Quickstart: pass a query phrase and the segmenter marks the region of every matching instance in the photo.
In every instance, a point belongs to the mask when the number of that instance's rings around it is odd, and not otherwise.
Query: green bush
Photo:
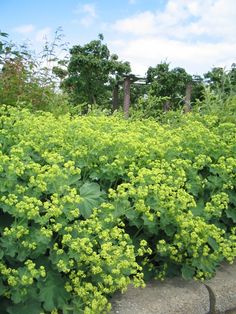
[[[109,299],[116,290],[125,290],[130,282],[143,286],[143,280],[152,277],[161,278],[182,273],[184,278],[202,279],[211,277],[220,261],[232,262],[236,255],[235,174],[236,162],[235,123],[226,121],[221,122],[217,116],[201,116],[197,113],[178,117],[178,123],[162,124],[150,120],[138,121],[123,120],[119,117],[93,116],[82,117],[60,116],[56,118],[50,113],[37,113],[0,106],[0,141],[1,145],[0,162],[0,234],[0,302],[2,311],[6,313],[104,313],[110,310]]]

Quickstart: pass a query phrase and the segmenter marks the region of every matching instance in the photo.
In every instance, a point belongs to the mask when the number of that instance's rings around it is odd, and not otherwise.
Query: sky
[[[184,67],[188,73],[201,75],[216,66],[230,68],[231,64],[236,62],[236,0],[119,0],[115,1],[103,0],[80,1],[76,0],[0,0],[0,30],[9,34],[9,38],[19,43],[28,40],[35,49],[42,47],[45,39],[52,40],[57,27],[62,27],[64,36],[63,41],[68,42],[70,47],[77,44],[83,45],[98,37],[99,32],[104,35],[104,41],[108,46],[111,53],[117,53],[121,61],[129,61],[134,74],[143,76],[149,67],[165,61],[169,63],[171,68]]]

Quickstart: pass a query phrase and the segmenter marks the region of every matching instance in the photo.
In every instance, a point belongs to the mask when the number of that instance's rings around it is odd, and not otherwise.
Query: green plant
[[[125,289],[130,282],[143,286],[143,280],[152,277],[161,278],[182,273],[184,278],[204,279],[213,276],[216,268],[224,259],[232,263],[236,255],[235,176],[236,161],[235,156],[235,121],[223,120],[219,116],[195,113],[177,116],[177,122],[173,116],[169,122],[160,124],[153,120],[125,120],[118,116],[93,115],[74,117],[68,114],[55,116],[47,112],[37,112],[33,114],[28,110],[2,106],[0,108],[0,178],[1,182],[0,191],[0,304],[6,313],[64,313],[104,313],[110,310],[109,299],[115,291]]]
[[[157,96],[153,96],[149,94],[144,97],[139,97],[137,103],[132,107],[131,108],[131,115],[132,117],[137,119],[146,118],[150,118],[159,119],[163,111],[163,106],[166,102],[170,100],[170,98],[168,97]]]
[[[61,30],[59,29],[55,32],[55,36],[51,44],[47,40],[44,45],[42,52],[38,55],[30,49],[30,46],[24,45],[18,45],[9,41],[6,33],[1,33],[0,31],[0,103],[13,106],[26,107],[34,111],[38,110],[53,111],[57,114],[64,112],[69,108],[66,96],[58,91],[59,83],[58,79],[52,71],[52,67],[55,62],[59,61],[56,55],[59,50],[64,51],[65,45],[61,43],[62,37]],[[2,36],[4,40],[1,40]]]
[[[70,59],[68,63],[67,70],[63,73],[61,67],[55,67],[54,72],[62,76],[62,87],[69,95],[72,104],[85,103],[103,106],[109,104],[109,99],[111,96],[112,89],[121,76],[130,72],[130,67],[128,62],[124,62],[118,61],[118,56],[114,54],[110,54],[108,47],[103,42],[103,35],[100,33],[98,40],[94,40],[84,45],[85,46],[77,45],[73,46],[70,50]],[[86,107],[84,113],[87,113]]]
[[[231,66],[231,69],[227,71],[225,68],[217,67],[215,67],[210,71],[204,74],[204,77],[207,85],[209,86],[210,90],[223,100],[225,100],[230,96],[235,96],[236,88],[236,84],[235,75],[236,71],[234,62]]]

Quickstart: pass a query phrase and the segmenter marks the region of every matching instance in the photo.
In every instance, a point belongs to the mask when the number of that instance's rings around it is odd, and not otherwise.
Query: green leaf
[[[227,217],[232,219],[235,224],[236,222],[236,209],[234,208],[227,208],[226,211],[226,215]]]
[[[1,279],[0,280],[0,296],[2,296],[4,292],[6,287],[4,285]]]
[[[230,191],[228,192],[230,203],[231,203],[235,205],[236,205],[236,195],[235,191]]]
[[[11,306],[7,308],[7,312],[10,314],[27,314],[25,313],[32,314],[39,314],[43,312],[41,305],[41,303],[37,301],[33,300],[28,300],[28,301],[22,304],[18,304],[13,306]]]
[[[165,227],[164,232],[165,230],[166,235],[171,236],[173,236],[176,232],[176,226],[173,224],[169,224]]]
[[[140,228],[143,223],[141,219],[140,214],[138,212],[131,208],[132,209],[127,210],[125,214],[126,218],[129,220],[129,224],[130,226],[134,226],[138,228]]]
[[[217,259],[219,260],[214,261],[208,258],[210,257],[207,256],[202,256],[193,260],[192,261],[192,265],[196,267],[198,270],[202,270],[204,272],[208,272],[212,274],[215,270],[215,269],[219,262],[220,260],[221,262],[222,258]]]
[[[11,297],[11,301],[15,304],[24,304],[30,300],[38,300],[38,291],[36,286],[34,285],[33,285],[27,290],[27,294],[22,294],[22,290],[17,288],[13,290],[12,289]],[[27,270],[24,268],[19,268],[19,273],[20,277],[27,274]]]
[[[4,247],[4,253],[6,256],[15,257],[15,256],[18,251],[18,246],[16,242],[14,241],[13,243],[12,239],[6,236],[5,237],[1,237],[0,242],[3,249]]]
[[[154,221],[150,221],[146,216],[147,215],[143,215],[142,220],[143,218],[143,223],[146,228],[150,234],[154,235],[155,233],[155,235],[159,233],[159,229],[157,225],[155,218]]]
[[[83,217],[87,219],[92,213],[92,210],[97,207],[102,203],[104,199],[103,198],[104,193],[102,192],[101,192],[99,184],[86,182],[81,186],[80,191],[80,195],[82,199],[79,205],[79,210]]]
[[[219,246],[217,242],[214,238],[210,237],[208,237],[208,241],[209,245],[213,248],[212,249],[216,251],[217,249],[218,251]]]
[[[52,271],[48,271],[45,281],[37,283],[40,290],[39,295],[39,300],[43,302],[43,306],[46,311],[51,311],[55,308],[63,308],[69,297],[69,295],[66,291],[64,287],[65,285],[65,280],[61,277],[59,273],[56,273]]]
[[[74,174],[76,175],[71,175],[68,179],[68,185],[72,185],[76,183],[81,179],[81,175],[79,174]]]
[[[201,199],[199,199],[196,205],[196,207],[192,207],[191,209],[191,213],[192,212],[194,216],[200,216],[204,215],[204,201]]]
[[[171,220],[170,222],[170,218],[167,212],[163,212],[161,215],[160,220],[160,226],[162,230],[165,230],[166,226],[170,224]]]
[[[192,279],[195,272],[195,268],[193,266],[187,265],[183,265],[183,267],[181,269],[182,274],[183,278],[187,280]]]
[[[4,37],[8,37],[8,33],[2,32],[0,32],[0,36]]]
[[[129,213],[133,210],[131,209],[130,208],[130,202],[126,199],[119,199],[114,202],[114,208],[113,215],[115,218],[120,217],[124,215],[130,214]]]
[[[221,188],[223,183],[223,181],[221,177],[215,176],[209,176],[208,179],[208,181],[206,185],[209,189],[213,191],[217,189],[218,187]]]

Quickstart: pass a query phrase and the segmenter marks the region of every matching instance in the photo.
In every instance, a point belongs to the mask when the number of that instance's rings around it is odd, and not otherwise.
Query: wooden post
[[[164,104],[163,108],[164,112],[168,112],[170,110],[171,106],[170,100],[166,100],[166,102]]]
[[[119,87],[118,82],[114,87],[113,91],[112,104],[112,112],[113,112],[118,109],[119,104],[118,103],[118,97]]]
[[[124,81],[124,114],[125,118],[128,118],[129,116],[130,98],[130,90],[131,80],[129,76],[127,76]]]
[[[184,108],[184,112],[187,113],[191,111],[191,99],[192,87],[192,83],[188,83],[186,87],[185,103]]]

